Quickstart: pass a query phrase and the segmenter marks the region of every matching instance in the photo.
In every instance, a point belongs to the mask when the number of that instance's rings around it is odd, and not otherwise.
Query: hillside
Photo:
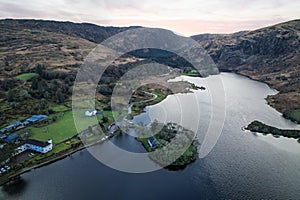
[[[300,108],[300,23],[300,19],[253,31],[240,32],[232,34],[222,35],[215,35],[204,34],[191,37],[200,42],[208,52],[216,63],[221,71],[231,71],[248,76],[253,79],[265,82],[280,92],[274,96],[271,96],[267,98],[269,104],[273,106],[282,113],[286,109],[293,109]]]
[[[78,23],[35,20],[21,20],[8,19],[0,21],[0,106],[3,112],[10,110],[13,117],[13,105],[24,113],[35,110],[34,104],[39,100],[47,97],[43,94],[43,88],[39,87],[40,91],[32,88],[32,83],[24,83],[14,78],[28,79],[36,70],[37,63],[42,65],[41,75],[40,85],[45,85],[45,89],[49,92],[50,102],[56,102],[56,90],[49,91],[47,86],[56,88],[57,82],[62,92],[67,96],[71,93],[73,81],[77,71],[87,55],[98,43],[115,34],[134,27],[104,27],[86,23]],[[209,53],[221,71],[231,71],[248,76],[253,79],[265,82],[280,93],[267,98],[269,104],[281,112],[300,109],[300,68],[299,64],[300,58],[300,20],[292,21],[253,31],[243,31],[231,34],[205,34],[193,36]],[[187,72],[191,69],[188,64],[174,55],[158,50],[142,51],[133,52],[129,57],[113,64],[121,67],[116,68],[112,67],[108,69],[105,75],[105,84],[112,84],[108,86],[103,84],[101,88],[105,93],[109,94],[117,77],[133,66],[132,62],[136,64],[152,60],[175,67],[180,67]],[[34,101],[22,100],[20,105],[31,104],[26,111],[12,102],[8,108],[6,103],[8,96],[9,88],[15,89],[12,93],[19,91],[27,91]],[[20,94],[16,93],[14,99],[18,99]],[[6,116],[2,116],[3,121],[7,121]],[[145,60],[138,59],[133,57],[139,57]]]
[[[101,26],[93,24],[87,23],[60,22],[59,21],[41,20],[19,19],[6,19],[1,21],[1,26],[6,26],[7,28],[30,29],[36,29],[44,31],[49,32],[59,33],[75,37],[82,38],[88,40],[92,42],[99,43],[107,38],[120,32],[122,32],[131,28],[137,28],[137,26],[131,27],[111,27]]]
[[[8,19],[0,21],[0,78],[11,77],[28,71],[34,68],[37,63],[44,64],[49,69],[55,69],[69,71],[75,69],[76,70],[90,51],[99,43],[105,39],[117,33],[129,29],[126,27],[122,28],[114,27],[105,27],[84,23],[83,24],[67,22],[63,22],[36,20],[17,20]]]
[[[107,27],[103,27],[86,23],[82,24],[67,22],[61,22],[38,20],[9,20],[0,20],[0,121],[1,127],[8,123],[14,119],[22,119],[27,117],[31,114],[38,114],[42,113],[47,114],[51,113],[64,103],[69,105],[70,97],[72,93],[72,87],[78,70],[90,51],[100,42],[113,35],[129,28]],[[103,93],[107,94],[111,93],[114,81],[119,74],[127,69],[133,63],[140,60],[128,56],[117,60],[109,67],[104,75],[106,83],[101,85],[99,89],[99,96]],[[121,66],[117,68],[113,66]]]

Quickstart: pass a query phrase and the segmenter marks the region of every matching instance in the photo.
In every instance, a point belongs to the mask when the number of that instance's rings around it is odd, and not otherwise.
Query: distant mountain
[[[55,21],[37,20],[7,19],[0,21],[0,78],[12,77],[25,72],[28,72],[34,68],[37,63],[45,65],[49,69],[55,69],[65,71],[77,70],[80,66],[90,51],[100,42],[113,35],[131,28],[137,28],[135,27],[106,27],[85,23],[59,22]]]
[[[250,31],[239,31],[241,32],[237,32],[232,34],[214,34],[206,33],[193,36],[191,37],[195,40],[199,42],[215,40],[216,39],[221,39],[225,37],[240,36],[245,34],[249,32]]]
[[[121,27],[101,26],[93,24],[87,23],[60,22],[56,21],[44,20],[17,19],[16,19],[6,19],[0,21],[0,26],[9,29],[28,29],[30,30],[37,29],[41,31],[59,33],[88,40],[95,43],[100,43],[104,40],[111,36],[129,29],[132,28],[136,28],[139,26],[127,27]]]
[[[253,79],[265,82],[271,86],[271,87],[280,91],[280,93],[267,99],[269,103],[281,112],[286,109],[293,109],[300,108],[300,19],[291,21],[253,31],[247,31],[224,35],[208,34],[192,36],[192,38],[198,41],[207,51],[211,56],[221,71],[233,71],[248,76]]]

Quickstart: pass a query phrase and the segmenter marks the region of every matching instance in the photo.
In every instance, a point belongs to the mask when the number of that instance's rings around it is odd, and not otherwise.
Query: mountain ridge
[[[221,71],[229,71],[241,74],[249,77],[253,79],[267,83],[271,87],[279,91],[279,93],[273,96],[269,96],[267,99],[268,103],[282,113],[287,109],[295,109],[300,108],[300,53],[300,20],[291,20],[293,21],[286,22],[252,31],[248,31],[224,35],[214,35],[210,36],[204,35],[191,36],[202,45],[215,62]]]
[[[112,26],[102,26],[90,23],[85,22],[81,23],[76,23],[68,21],[41,20],[33,19],[0,19],[0,25],[7,25],[20,26],[29,29],[37,29],[44,30],[49,32],[53,32],[65,34],[72,36],[77,37],[88,40],[95,43],[100,43],[107,38],[113,35],[127,30],[133,28],[137,28],[141,26],[116,27]]]

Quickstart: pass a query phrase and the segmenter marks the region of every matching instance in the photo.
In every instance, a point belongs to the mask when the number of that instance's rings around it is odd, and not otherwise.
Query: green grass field
[[[188,71],[190,72],[183,73],[183,75],[196,77],[199,76],[199,72],[198,71],[194,69],[195,70]]]
[[[300,123],[300,109],[296,110],[293,111],[291,116],[292,120],[296,121],[296,122]]]
[[[297,110],[287,110],[283,112],[283,116],[286,118],[296,122],[299,124],[300,124],[300,109],[295,109]]]
[[[52,139],[54,144],[56,144],[66,140],[76,135],[78,132],[75,126],[73,115],[74,114],[70,111],[62,113],[56,114],[54,114],[49,116],[50,119],[54,117],[55,116],[57,117],[57,121],[49,125],[41,127],[35,128],[37,127],[30,127],[32,133],[30,138],[31,138],[39,140],[44,141],[48,139]],[[90,126],[94,125],[95,119],[93,118],[78,118],[76,119],[80,119],[79,128],[80,126],[79,131],[85,130],[86,129]]]
[[[33,77],[38,75],[35,73],[25,73],[20,75],[19,75],[14,78],[16,78],[25,82],[32,78]]]
[[[72,137],[77,134],[77,131],[75,127],[73,119],[72,112],[68,112],[54,115],[50,115],[50,119],[51,118],[55,116],[57,117],[57,121],[56,122],[49,125],[37,128],[35,127],[30,127],[32,133],[31,138],[39,140],[44,141],[48,139],[52,139],[54,144],[61,142],[67,139]]]
[[[108,116],[108,120],[105,124],[105,126],[113,122],[112,113],[111,111],[103,111],[101,116],[94,117],[88,118],[90,117],[83,117],[84,113],[84,110],[77,110],[73,111],[69,111],[50,115],[49,118],[50,120],[56,116],[56,121],[48,125],[40,127],[35,127],[33,126],[29,127],[31,134],[30,138],[38,140],[45,141],[48,139],[52,139],[54,144],[59,143],[75,136],[79,132],[88,129],[89,126],[92,126],[98,123],[98,121],[102,122],[102,115]],[[77,126],[78,130],[76,129],[73,115],[73,113],[77,122]]]
[[[51,109],[55,112],[64,112],[69,110],[66,106],[62,105],[55,105],[57,106],[52,106]]]

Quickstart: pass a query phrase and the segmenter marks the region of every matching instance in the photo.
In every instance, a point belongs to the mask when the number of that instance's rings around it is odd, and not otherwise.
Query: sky
[[[46,19],[51,20],[94,23],[99,25],[110,26],[126,26],[137,25],[149,27],[156,27],[170,29],[179,34],[188,36],[203,33],[230,33],[245,30],[252,30],[294,19],[300,18],[300,0],[200,0],[121,0],[117,1],[113,0],[51,0],[47,1],[35,0],[0,0],[0,18]]]

